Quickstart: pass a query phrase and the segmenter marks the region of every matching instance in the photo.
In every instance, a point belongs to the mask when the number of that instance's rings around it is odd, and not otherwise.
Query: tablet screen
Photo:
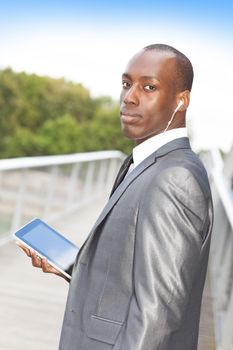
[[[59,268],[63,270],[68,272],[70,267],[72,266],[74,262],[78,252],[78,247],[61,235],[49,226],[39,219],[34,219],[36,220],[25,226],[14,235],[23,240],[27,244],[43,256],[53,263]]]

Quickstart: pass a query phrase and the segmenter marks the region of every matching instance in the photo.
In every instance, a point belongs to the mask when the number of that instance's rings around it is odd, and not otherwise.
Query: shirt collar
[[[133,148],[132,155],[133,153],[133,158],[134,168],[140,164],[141,162],[158,149],[165,144],[175,139],[188,136],[187,129],[188,128],[175,128],[151,137]]]

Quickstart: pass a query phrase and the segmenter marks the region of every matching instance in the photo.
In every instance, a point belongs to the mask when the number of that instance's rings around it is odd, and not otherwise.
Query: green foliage
[[[91,97],[89,91],[80,84],[76,84],[68,82],[63,79],[52,79],[48,77],[40,77],[35,74],[31,75],[24,73],[15,73],[10,69],[0,70],[0,157],[14,157],[59,154],[100,150],[114,149],[118,149],[128,153],[132,147],[132,143],[121,135],[119,119],[119,109],[110,97],[100,97],[95,99]]]

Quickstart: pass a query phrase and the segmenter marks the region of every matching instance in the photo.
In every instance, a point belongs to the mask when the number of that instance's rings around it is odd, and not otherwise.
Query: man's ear
[[[184,111],[188,108],[190,101],[190,91],[188,90],[186,90],[178,94],[177,101],[177,106],[181,100],[182,104],[180,108],[179,107],[179,111]]]

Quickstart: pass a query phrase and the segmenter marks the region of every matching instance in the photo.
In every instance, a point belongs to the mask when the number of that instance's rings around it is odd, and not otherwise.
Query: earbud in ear
[[[175,114],[183,104],[183,102],[184,101],[180,100],[177,106],[174,111]]]
[[[176,113],[183,104],[183,102],[184,101],[180,100],[172,115],[172,116],[167,125],[167,126],[163,132],[167,131],[173,120]]]
[[[179,109],[183,104],[183,101],[181,99],[178,104]]]

